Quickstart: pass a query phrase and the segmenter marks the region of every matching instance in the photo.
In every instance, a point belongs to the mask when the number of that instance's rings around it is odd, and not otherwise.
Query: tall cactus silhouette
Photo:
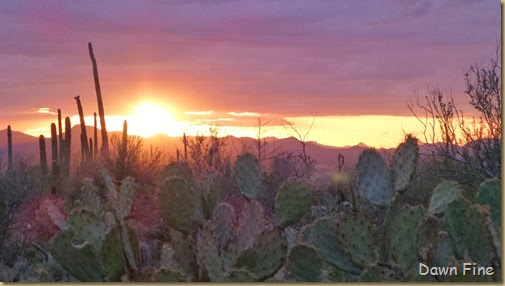
[[[71,122],[69,117],[65,117],[65,134],[63,155],[63,164],[62,169],[63,167],[63,173],[67,176],[69,175],[70,171],[71,150]]]
[[[80,120],[81,132],[81,145],[83,157],[83,162],[91,160],[90,159],[90,152],[88,144],[87,133],[84,118],[82,105],[80,100],[80,96],[77,96],[73,98],[75,98],[77,103]]]
[[[121,180],[127,176],[127,143],[128,139],[127,128],[127,121],[125,120],[124,119],[123,128],[121,146],[120,146],[117,170],[118,170],[118,180]]]
[[[52,158],[52,162],[58,162],[58,150],[57,139],[58,141],[56,127],[55,123],[51,123],[51,144]]]
[[[12,134],[11,127],[9,124],[7,128],[8,146],[8,170],[12,170],[13,162],[12,144]]]
[[[93,71],[95,87],[97,98],[98,108],[100,119],[101,130],[102,140],[102,144],[101,153],[108,158],[109,154],[108,136],[106,127],[104,107],[103,104],[101,90],[99,81],[98,70],[96,60],[93,51],[92,44],[88,42],[88,48],[93,67]]]
[[[187,149],[188,143],[187,138],[185,133],[183,133],[183,137],[184,151],[184,159],[187,160],[188,160],[188,154]]]
[[[94,158],[94,154],[93,143],[93,139],[91,138],[89,138],[89,146],[91,159],[93,162]]]
[[[42,175],[46,175],[48,171],[47,159],[46,152],[46,148],[45,139],[43,135],[40,135],[39,137],[39,141],[40,159],[40,166]]]
[[[95,111],[94,114],[94,138],[93,136],[94,143],[94,147],[93,156],[94,160],[96,160],[98,152],[98,148],[97,131],[97,115]]]
[[[59,109],[57,110],[58,116],[58,136],[59,142],[58,140],[59,151],[59,155],[58,159],[61,166],[62,156],[63,143],[62,130],[62,124],[61,109]]]

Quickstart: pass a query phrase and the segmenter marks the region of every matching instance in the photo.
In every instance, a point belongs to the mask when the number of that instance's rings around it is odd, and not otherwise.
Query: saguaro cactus
[[[59,141],[58,145],[59,147],[59,160],[61,166],[62,156],[63,145],[62,128],[62,122],[61,113],[61,109],[59,109],[57,110],[58,116],[58,127],[59,137],[58,135]]]
[[[47,160],[46,151],[45,139],[43,135],[40,135],[39,138],[40,159],[40,166],[42,175],[43,175],[47,174],[48,170]]]
[[[71,125],[70,118],[66,116],[65,121],[65,127],[64,152],[63,157],[64,165],[63,163],[64,174],[68,176],[70,171],[70,167],[71,147]]]
[[[84,118],[82,106],[80,99],[80,95],[73,98],[75,98],[77,103],[80,120],[81,132],[81,146],[83,154],[83,161],[89,161],[90,157],[90,152],[88,144],[87,133]]]
[[[184,159],[187,160],[188,160],[188,156],[187,149],[188,143],[187,138],[185,133],[183,133],[183,137],[184,151]]]
[[[127,129],[127,122],[128,121],[124,120],[123,127],[122,139],[121,146],[119,151],[118,166],[118,179],[120,180],[127,176],[127,172],[127,161],[127,142],[128,138]]]
[[[97,65],[95,57],[93,51],[92,44],[88,43],[89,52],[93,67],[93,71],[95,87],[97,98],[98,108],[100,119],[101,130],[102,140],[102,145],[101,152],[104,156],[108,156],[109,154],[108,136],[106,127],[104,109],[102,98],[101,90],[99,80]]]
[[[9,124],[7,128],[8,146],[8,169],[11,170],[12,170],[13,161],[12,148],[12,134],[11,127]]]
[[[58,153],[57,138],[57,134],[56,127],[55,123],[51,123],[51,138],[52,164],[54,164],[54,162],[58,163]]]
[[[95,159],[93,157],[94,154],[93,143],[93,142],[92,138],[89,138],[89,144],[91,160]]]
[[[93,136],[94,144],[94,148],[93,155],[92,153],[94,159],[96,159],[98,152],[98,148],[97,131],[97,115],[95,111],[94,113],[94,138]]]

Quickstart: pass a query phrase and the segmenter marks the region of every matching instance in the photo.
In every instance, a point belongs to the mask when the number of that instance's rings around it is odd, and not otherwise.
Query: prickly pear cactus
[[[455,242],[455,249],[458,257],[462,258],[467,251],[469,255],[476,263],[482,265],[492,265],[495,258],[490,235],[485,223],[484,216],[479,212],[478,208],[465,199],[460,197],[449,204],[447,209],[446,218],[450,234],[453,238]]]
[[[287,266],[292,277],[298,282],[317,282],[321,279],[323,260],[317,251],[317,250],[312,247],[305,245],[301,244],[293,247],[290,251],[288,255],[288,259]]]
[[[108,229],[101,218],[92,212],[84,209],[77,209],[72,212],[68,219],[69,229],[60,233],[53,239],[52,248],[53,257],[72,275],[76,278],[82,281],[119,281],[124,272],[125,259],[123,255],[123,247],[118,228]]]
[[[257,201],[253,200],[246,202],[240,215],[238,221],[237,230],[237,234],[238,247],[240,250],[245,249],[252,246],[254,242],[255,237],[261,232],[265,224],[263,208]]]
[[[370,222],[360,214],[354,213],[347,213],[337,221],[336,227],[338,231],[338,239],[343,248],[348,254],[354,262],[364,268],[369,264],[376,261],[376,256],[374,244],[374,239],[373,228]]]
[[[360,195],[366,198],[375,205],[382,206],[386,206],[390,205],[393,195],[393,189],[391,183],[390,174],[386,163],[377,150],[373,149],[367,149],[361,153],[356,166],[358,177],[358,188]]]
[[[417,261],[417,235],[416,231],[423,218],[425,211],[422,207],[405,206],[403,207],[397,207],[396,211],[390,212],[386,219],[385,225],[387,232],[387,236],[385,236],[386,250],[389,259],[393,261],[404,269],[410,270]]]
[[[279,228],[274,228],[272,229],[266,229],[258,235],[252,247],[243,252],[237,260],[235,267],[237,269],[243,269],[249,272],[256,281],[260,281],[273,275],[283,264],[285,255],[286,255],[287,243]]]
[[[448,181],[444,181],[437,186],[433,192],[430,201],[428,212],[431,214],[438,214],[444,212],[449,204],[453,201],[461,196],[462,192],[461,188],[456,182]]]
[[[309,211],[314,199],[313,187],[309,181],[305,179],[294,179],[284,182],[283,184],[279,189],[275,201],[275,212],[279,226],[283,228],[295,223],[305,215]]]
[[[78,245],[73,245],[73,232],[69,230],[62,232],[54,238],[53,243],[52,255],[64,269],[77,279],[81,281],[103,281],[104,273],[102,268],[98,262],[98,259],[94,249],[88,241]]]
[[[165,181],[160,191],[160,195],[159,206],[166,224],[179,231],[184,233],[188,233],[192,231],[194,227],[200,225],[203,220],[202,197],[199,188],[195,187],[194,183],[183,179],[174,177]]]
[[[478,192],[476,196],[476,202],[484,205],[488,205],[490,209],[490,217],[493,223],[498,226],[501,226],[501,181],[497,179],[488,179],[481,184],[479,188]]]
[[[261,190],[262,184],[261,169],[258,161],[255,156],[249,153],[246,153],[238,156],[236,161],[234,170],[235,180],[238,187],[242,194],[249,198],[253,198],[257,197]]]
[[[340,232],[337,228],[337,221],[332,218],[321,218],[312,224],[305,227],[301,232],[301,241],[316,248],[324,259],[329,263],[346,272],[357,274],[361,273],[362,267],[353,261],[340,241],[339,234]]]
[[[391,169],[392,167],[393,185],[395,192],[400,192],[404,190],[408,185],[415,170],[419,150],[417,140],[409,135],[404,142],[399,145],[396,149],[393,155]]]
[[[189,181],[193,180],[193,173],[191,168],[188,162],[186,161],[174,161],[167,165],[163,171],[161,172],[162,184],[165,179],[175,178],[173,177],[183,179]]]

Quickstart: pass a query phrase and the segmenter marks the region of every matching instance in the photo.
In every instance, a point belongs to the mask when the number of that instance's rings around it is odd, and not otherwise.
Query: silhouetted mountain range
[[[338,161],[338,154],[341,153],[345,159],[345,163],[344,168],[354,168],[361,152],[370,147],[363,143],[353,146],[338,147],[322,145],[316,142],[306,142],[306,153],[317,161],[317,169],[322,172],[326,172],[336,168]],[[16,157],[20,155],[27,159],[30,164],[39,164],[39,148],[38,137],[31,136],[18,131],[12,131],[13,143],[13,152]],[[177,149],[183,151],[183,144],[180,137],[172,137],[162,134],[158,134],[148,138],[143,138],[144,146],[146,147],[153,146],[161,149],[174,157]],[[273,137],[269,137],[264,139],[266,143],[266,153],[273,151],[298,154],[302,148],[301,143],[294,137],[279,139]],[[237,154],[241,153],[248,149],[251,152],[256,152],[256,139],[245,137],[239,138],[232,136],[228,136],[224,138],[226,143],[225,148],[225,152],[235,158]],[[81,129],[79,124],[72,128],[72,157],[76,158],[80,158],[80,137]],[[7,129],[0,130],[0,150],[6,160],[7,148]],[[46,138],[46,146],[47,158],[51,159],[51,138]],[[93,138],[93,127],[88,126],[86,130],[88,138]],[[392,154],[394,148],[378,150],[382,152]],[[115,134],[119,135],[121,132],[109,132],[109,139]],[[98,132],[98,146],[101,147],[100,130]],[[428,146],[421,146],[421,150],[425,149]],[[188,139],[191,140],[194,138],[189,136]]]

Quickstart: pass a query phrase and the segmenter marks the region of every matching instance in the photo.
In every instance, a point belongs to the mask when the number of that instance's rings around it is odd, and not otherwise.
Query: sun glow
[[[152,102],[146,102],[140,104],[135,107],[133,114],[127,116],[129,133],[145,137],[149,137],[158,134],[158,133],[171,134],[172,129],[176,123],[171,112],[162,106]]]

